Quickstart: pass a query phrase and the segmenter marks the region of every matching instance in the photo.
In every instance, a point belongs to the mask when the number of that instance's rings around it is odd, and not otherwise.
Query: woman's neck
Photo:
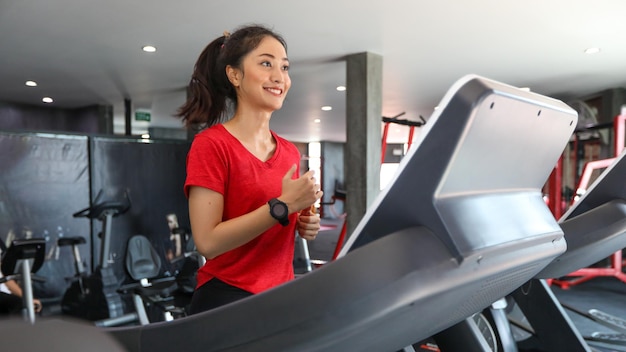
[[[248,149],[254,155],[261,160],[265,161],[271,158],[276,147],[276,143],[270,131],[269,125],[270,115],[264,114],[258,114],[254,115],[248,114],[242,114],[237,112],[230,120],[224,123],[224,127]]]

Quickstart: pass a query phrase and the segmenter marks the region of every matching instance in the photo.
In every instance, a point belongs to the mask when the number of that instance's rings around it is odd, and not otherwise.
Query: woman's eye
[[[284,67],[283,65],[283,70],[285,71],[289,71],[290,66],[289,65],[285,65]]]
[[[271,67],[271,63],[267,61],[265,61],[260,64],[266,67]]]

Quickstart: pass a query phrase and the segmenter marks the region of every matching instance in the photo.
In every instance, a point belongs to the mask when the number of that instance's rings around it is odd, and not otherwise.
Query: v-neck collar
[[[234,140],[234,144],[237,148],[243,150],[240,152],[246,153],[252,158],[256,160],[260,163],[269,166],[273,163],[277,156],[280,151],[280,145],[278,137],[271,129],[270,132],[272,136],[276,142],[276,147],[271,157],[264,161],[255,155],[243,145],[243,143],[230,132],[223,124],[216,125],[225,131],[229,137]]]

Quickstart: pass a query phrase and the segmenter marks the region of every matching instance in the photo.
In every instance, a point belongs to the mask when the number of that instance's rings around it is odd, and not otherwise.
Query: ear
[[[226,73],[227,77],[231,83],[235,88],[239,87],[241,83],[241,71],[233,66],[227,65],[226,68]]]

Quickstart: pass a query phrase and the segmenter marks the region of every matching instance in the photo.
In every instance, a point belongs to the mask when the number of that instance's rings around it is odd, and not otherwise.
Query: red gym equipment
[[[575,195],[571,202],[572,205],[587,189],[594,170],[603,169],[611,165],[624,149],[626,133],[626,114],[616,115],[613,121],[614,139],[614,156],[611,158],[587,162],[584,167],[577,186]],[[557,285],[563,289],[567,289],[575,285],[588,281],[597,277],[614,277],[626,283],[626,274],[622,271],[624,264],[622,256],[622,250],[616,252],[609,257],[610,264],[605,267],[594,267],[582,268],[566,275],[574,279],[554,279],[550,282]],[[557,164],[549,180],[549,207],[557,219],[563,215],[564,211],[562,202],[558,201],[550,201],[562,199],[561,191],[562,177],[562,157]]]
[[[381,151],[381,164],[384,163],[386,151],[389,125],[393,123],[401,125],[409,126],[409,134],[407,146],[407,149],[411,147],[413,139],[415,127],[422,127],[427,121],[420,115],[419,117],[421,121],[413,121],[405,119],[399,119],[397,118],[405,114],[405,112],[404,112],[392,117],[381,117],[384,124]],[[345,219],[331,260],[335,260],[338,256],[344,243],[347,230],[347,222]],[[343,199],[340,199],[345,201],[345,193]],[[336,200],[333,197],[333,202]]]

